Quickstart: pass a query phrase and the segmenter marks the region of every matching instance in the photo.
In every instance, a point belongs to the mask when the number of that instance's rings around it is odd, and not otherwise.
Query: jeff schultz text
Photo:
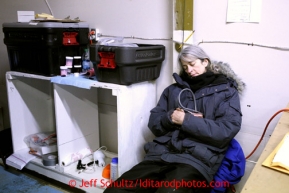
[[[209,183],[205,182],[207,181],[193,180],[173,180],[169,181],[163,180],[141,179],[135,180],[127,180],[123,179],[119,181],[114,181],[102,179],[99,181],[100,185],[98,184],[101,188],[113,187],[120,188],[133,188],[137,187],[146,188],[153,188],[168,187],[175,188],[177,189],[182,187],[193,188],[203,188],[212,187],[210,188],[219,187],[229,187],[229,182],[225,181],[212,181]],[[92,179],[88,181],[82,179],[82,183],[79,187],[81,188],[86,187],[95,187],[97,186],[97,179]]]

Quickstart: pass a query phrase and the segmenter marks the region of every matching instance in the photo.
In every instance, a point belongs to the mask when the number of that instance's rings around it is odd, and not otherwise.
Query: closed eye
[[[195,62],[188,62],[187,64],[183,65],[183,69],[186,70],[188,67],[189,66],[193,67],[195,64]]]
[[[189,64],[190,66],[194,66],[195,64],[195,62],[190,62]]]

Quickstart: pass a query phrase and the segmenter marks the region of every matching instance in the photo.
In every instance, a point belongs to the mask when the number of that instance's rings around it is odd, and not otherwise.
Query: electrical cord
[[[172,38],[147,38],[132,36],[121,36],[123,38],[129,39],[133,39],[148,40],[172,40]],[[100,34],[100,37],[120,37],[120,36],[110,35]]]
[[[199,45],[203,43],[223,43],[234,44],[238,44],[250,46],[254,46],[266,48],[276,49],[278,50],[289,51],[289,48],[287,47],[270,46],[266,45],[251,43],[242,42],[226,41],[203,41],[203,40],[196,45]],[[193,33],[196,31],[194,30],[187,38],[186,40],[181,42],[179,41],[173,40],[173,38],[147,38],[132,36],[122,36],[123,38],[128,39],[132,39],[149,40],[161,40],[166,41],[164,40],[175,42],[173,43],[177,43],[181,45],[185,45],[189,46],[193,44],[191,43],[186,43],[187,39],[189,39]],[[99,34],[99,37],[118,37],[120,36],[112,35]]]
[[[264,137],[265,134],[270,123],[273,119],[273,118],[279,114],[279,113],[284,112],[289,112],[289,109],[282,109],[278,111],[270,118],[265,127],[262,135],[259,141],[253,150],[246,158],[247,159],[253,155],[253,154],[259,146]]]
[[[288,47],[284,47],[270,46],[260,44],[250,43],[242,42],[226,41],[203,41],[203,40],[197,44],[199,45],[203,43],[223,43],[238,44],[246,45],[251,46],[256,46],[260,47],[269,48],[281,50],[285,50],[283,51],[287,50],[288,52],[289,48]]]
[[[77,168],[78,172],[78,174],[82,173],[83,172],[94,172],[96,167],[98,167],[96,166],[100,164],[98,163],[102,163],[98,160],[95,160],[95,157],[93,152],[92,157],[93,161],[88,162],[90,163],[82,164],[82,161],[83,159],[78,160]],[[95,152],[102,150],[106,151],[107,149],[107,147],[106,146],[102,146],[98,148]]]
[[[186,89],[181,90],[178,96],[178,103],[181,109],[182,109],[187,112],[192,113],[200,113],[197,109],[195,96],[192,90],[188,88],[184,88]],[[194,109],[187,108],[182,105],[181,100],[181,95],[184,91],[188,91],[192,94],[194,102]]]
[[[261,137],[257,144],[251,153],[248,156],[247,155],[245,159],[248,161],[247,159],[253,155],[253,154],[259,146],[264,137],[268,127],[270,123],[275,117],[276,116],[280,113],[283,112],[289,112],[289,109],[282,109],[278,111],[270,118],[265,127]],[[233,184],[232,186],[231,184],[230,188],[233,193],[237,192],[236,191],[236,190]]]

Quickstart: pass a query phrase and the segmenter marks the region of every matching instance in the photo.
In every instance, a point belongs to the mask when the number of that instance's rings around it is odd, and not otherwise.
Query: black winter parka
[[[240,130],[242,118],[239,95],[236,82],[229,78],[224,78],[224,81],[208,85],[198,90],[194,93],[196,102],[197,110],[203,113],[203,118],[196,117],[188,112],[185,113],[185,117],[182,125],[177,125],[172,122],[170,116],[174,110],[180,106],[178,100],[179,93],[186,88],[190,88],[187,82],[183,81],[179,75],[173,74],[176,82],[165,89],[162,94],[158,102],[156,107],[151,110],[148,126],[156,137],[152,142],[148,142],[144,147],[146,153],[145,160],[163,161],[171,163],[183,163],[188,164],[196,168],[206,178],[208,182],[212,181],[214,175],[217,171],[224,157],[226,151],[230,142]],[[187,108],[194,109],[195,105],[192,93],[186,91],[182,93],[180,100],[183,106]]]

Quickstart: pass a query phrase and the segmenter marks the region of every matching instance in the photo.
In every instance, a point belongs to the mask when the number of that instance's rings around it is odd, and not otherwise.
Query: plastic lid
[[[81,65],[74,65],[74,68],[81,68]]]
[[[73,59],[73,57],[67,56],[66,55],[66,59]]]
[[[69,67],[65,66],[60,66],[60,69],[67,69]]]
[[[111,163],[118,164],[118,157],[114,157],[113,159],[112,157]]]
[[[80,56],[74,56],[75,59],[80,59],[82,57]]]

